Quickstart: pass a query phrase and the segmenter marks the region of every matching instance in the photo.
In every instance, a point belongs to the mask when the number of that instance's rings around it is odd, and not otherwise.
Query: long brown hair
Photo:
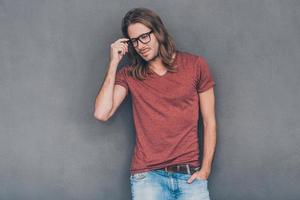
[[[162,21],[158,15],[153,11],[149,9],[142,7],[134,8],[128,11],[122,20],[122,32],[124,37],[129,38],[128,32],[128,28],[130,24],[137,23],[141,23],[147,27],[152,30],[159,43],[159,48],[158,53],[162,60],[162,62],[169,72],[176,72],[177,70],[172,64],[173,60],[172,56],[176,51],[176,46],[174,41],[172,37],[168,32]],[[132,61],[133,67],[130,73],[135,78],[142,80],[146,79],[146,75],[150,73],[148,62],[143,59],[136,51],[134,47],[129,43],[128,50],[128,58]]]

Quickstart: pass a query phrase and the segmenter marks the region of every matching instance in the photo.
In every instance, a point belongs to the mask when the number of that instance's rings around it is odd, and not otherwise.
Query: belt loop
[[[180,166],[178,164],[177,167],[177,171],[179,171]]]
[[[168,172],[167,167],[165,167],[165,171]]]
[[[190,169],[188,164],[186,164],[187,169],[189,176],[191,174]]]

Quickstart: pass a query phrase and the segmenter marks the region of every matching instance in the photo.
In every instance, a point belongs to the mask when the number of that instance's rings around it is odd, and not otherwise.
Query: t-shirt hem
[[[128,88],[126,84],[121,82],[116,81],[115,84],[115,85],[119,85],[123,86],[127,91],[128,89]]]
[[[195,167],[199,167],[200,165],[199,161],[195,160],[197,161],[187,161],[179,162],[175,163],[165,164],[158,165],[154,167],[150,167],[139,169],[132,169],[131,167],[130,171],[131,175],[135,174],[136,173],[140,173],[149,171],[162,168],[170,165],[185,164],[189,163],[191,165]]]
[[[207,90],[215,85],[215,83],[216,82],[212,81],[211,82],[207,84],[205,88],[202,88],[200,91],[200,89],[196,91],[199,93],[201,93]]]

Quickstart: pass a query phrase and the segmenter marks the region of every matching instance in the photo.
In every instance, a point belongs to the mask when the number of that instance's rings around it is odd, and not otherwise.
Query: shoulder
[[[195,53],[183,51],[180,52],[181,56],[182,59],[181,60],[184,65],[189,66],[197,66],[201,65],[206,64],[206,59],[201,55]]]
[[[182,61],[182,66],[184,66],[184,68],[191,70],[194,72],[198,70],[201,70],[199,69],[204,67],[203,66],[207,65],[207,63],[204,57],[201,55],[195,53],[187,52],[181,52],[181,59],[182,57],[181,63]]]
[[[189,52],[182,52],[183,57],[182,55],[182,57],[187,61],[194,63],[199,63],[206,62],[204,57],[201,55],[195,53]]]
[[[129,71],[130,71],[134,68],[130,65],[125,65],[123,66],[118,69],[118,73],[123,73],[121,74],[127,75]]]

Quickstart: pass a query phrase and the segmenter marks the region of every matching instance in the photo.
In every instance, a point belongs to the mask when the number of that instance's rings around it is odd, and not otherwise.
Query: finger
[[[125,55],[128,51],[128,46],[127,45],[123,45],[124,49],[124,53]]]
[[[120,41],[120,43],[128,45],[128,41]]]
[[[122,54],[123,56],[127,53],[126,48],[125,46],[121,48],[123,49]]]
[[[192,174],[190,178],[188,179],[188,183],[192,183],[193,182],[196,177],[197,179],[197,174],[193,173],[195,174]]]
[[[118,53],[120,53],[118,54],[123,53],[123,49],[120,45],[118,48]]]
[[[126,47],[126,51],[128,52],[128,45],[124,46]]]
[[[194,177],[192,175],[187,181],[187,183],[192,183],[194,181]]]
[[[128,43],[126,42],[130,39],[126,38],[121,38],[117,40],[117,42]]]
[[[123,46],[121,46],[123,56],[125,53],[125,47]]]
[[[124,47],[125,49],[128,45],[125,43],[121,43],[120,45]]]
[[[123,46],[125,51],[128,51],[128,46]]]
[[[195,180],[191,178],[189,178],[187,182],[188,183],[190,184],[191,183]]]

